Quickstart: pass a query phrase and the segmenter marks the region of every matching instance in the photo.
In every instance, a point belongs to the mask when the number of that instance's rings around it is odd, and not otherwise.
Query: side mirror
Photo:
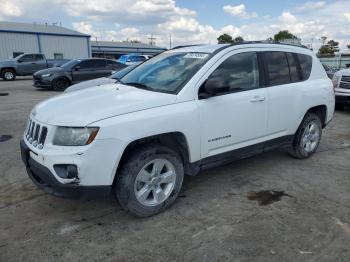
[[[79,71],[80,70],[80,66],[76,66],[74,69],[75,71]]]
[[[17,60],[18,63],[22,63],[24,61],[20,59]]]
[[[228,87],[226,83],[220,78],[211,78],[207,79],[200,90],[201,90],[199,97],[202,99],[211,97],[224,92],[228,91]]]

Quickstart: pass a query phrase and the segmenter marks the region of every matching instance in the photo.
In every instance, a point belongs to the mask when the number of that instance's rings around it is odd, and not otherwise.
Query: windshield
[[[67,69],[69,69],[77,64],[81,62],[81,60],[71,60],[61,65],[60,67]]]
[[[117,72],[112,75],[111,76],[112,79],[119,80],[127,74],[137,66],[138,65],[133,65],[129,66]]]
[[[169,52],[158,55],[140,65],[121,79],[122,84],[131,85],[140,88],[160,92],[171,93],[173,94],[179,92],[183,87],[201,67],[208,60],[209,56],[207,53],[196,53],[174,52]]]

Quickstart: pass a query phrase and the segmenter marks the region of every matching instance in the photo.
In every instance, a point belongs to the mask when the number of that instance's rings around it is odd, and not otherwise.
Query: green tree
[[[298,37],[297,37],[291,33],[287,30],[282,30],[284,31],[281,31],[274,35],[274,41],[278,41],[277,42],[288,39],[298,39]]]
[[[219,44],[226,44],[239,43],[244,42],[244,41],[243,37],[239,36],[238,36],[233,39],[229,34],[224,34],[220,35],[217,39]]]
[[[239,36],[237,37],[233,40],[233,43],[237,43],[244,42],[244,41],[243,37]]]
[[[327,44],[322,45],[318,51],[318,54],[323,55],[334,55],[334,53],[339,51],[339,42],[333,41],[335,40],[331,40],[327,42]]]
[[[233,41],[232,37],[228,34],[224,34],[220,35],[217,39],[219,44],[222,44],[233,43]]]

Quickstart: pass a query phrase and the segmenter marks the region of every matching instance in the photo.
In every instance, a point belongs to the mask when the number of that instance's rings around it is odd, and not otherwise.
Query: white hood
[[[63,94],[49,99],[40,103],[33,109],[32,113],[38,121],[52,125],[61,126],[86,126],[91,123],[99,120],[108,118],[119,115],[142,110],[166,105],[175,103],[176,99],[176,95],[155,92],[144,90],[129,86],[118,84],[109,84],[101,86],[89,88],[82,90]]]

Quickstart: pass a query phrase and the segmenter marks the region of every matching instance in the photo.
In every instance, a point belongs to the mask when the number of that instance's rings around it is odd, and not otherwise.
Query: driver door
[[[202,133],[201,140],[201,152],[202,158],[216,156],[216,159],[228,156],[221,154],[238,149],[245,148],[239,152],[240,156],[258,153],[263,150],[263,140],[267,133],[267,123],[268,113],[266,88],[261,88],[261,79],[257,52],[249,52],[235,53],[231,52],[219,60],[212,68],[216,68],[207,73],[206,78],[212,78],[221,79],[227,88],[222,92],[206,98],[199,98],[198,105]],[[205,82],[200,88],[199,93],[205,92],[204,87]]]

